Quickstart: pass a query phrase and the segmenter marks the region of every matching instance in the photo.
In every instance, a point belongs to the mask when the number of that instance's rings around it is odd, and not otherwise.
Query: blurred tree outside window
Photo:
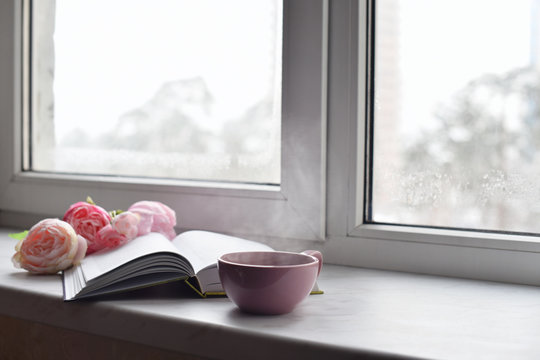
[[[525,233],[540,233],[540,89],[540,0],[435,0],[376,0],[375,57],[375,92],[373,104],[374,135],[373,140],[373,171],[370,222],[381,223]]]
[[[134,1],[39,0],[32,3],[32,110],[30,171],[59,173],[143,177],[270,184],[280,184],[282,0],[234,0],[225,2],[214,0],[188,1],[184,0]]]

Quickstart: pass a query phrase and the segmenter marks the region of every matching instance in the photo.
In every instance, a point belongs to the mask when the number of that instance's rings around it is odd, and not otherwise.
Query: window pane
[[[536,0],[378,0],[376,4],[374,127],[373,152],[372,209],[369,220],[373,222],[540,233],[540,85],[540,1]]]
[[[33,2],[31,170],[90,174],[138,176],[263,183],[280,183],[282,4],[281,0],[239,1],[200,0],[196,1],[168,0],[152,1],[112,0],[42,0]]]

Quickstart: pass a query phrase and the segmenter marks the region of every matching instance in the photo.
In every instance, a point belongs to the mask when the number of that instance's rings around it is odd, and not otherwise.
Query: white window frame
[[[365,177],[364,171],[367,97],[370,93],[366,73],[368,54],[367,0],[303,0],[285,1],[284,78],[283,182],[281,188],[253,186],[248,190],[227,185],[162,182],[148,185],[136,180],[102,178],[97,181],[93,178],[48,176],[21,173],[20,119],[22,115],[19,63],[22,50],[20,28],[16,21],[21,11],[20,0],[0,1],[0,98],[0,145],[0,222],[11,224],[20,216],[61,215],[68,203],[91,195],[102,201],[105,207],[126,207],[131,201],[146,198],[163,201],[176,209],[181,228],[196,228],[264,238],[282,248],[293,250],[311,247],[323,250],[326,262],[356,266],[536,285],[540,285],[540,242],[538,237],[386,225],[364,224],[364,184],[357,180]]]
[[[251,185],[163,180],[47,174],[23,171],[22,132],[21,118],[28,119],[28,113],[22,86],[28,76],[22,64],[27,58],[22,42],[27,38],[22,31],[23,12],[28,11],[28,1],[11,0],[0,3],[0,20],[3,28],[0,46],[4,49],[0,57],[0,78],[4,79],[0,85],[0,102],[2,130],[0,137],[3,149],[0,161],[0,210],[12,214],[41,214],[49,216],[61,216],[70,203],[92,196],[96,202],[108,209],[128,207],[132,202],[144,199],[162,201],[176,210],[180,228],[209,230],[255,237],[324,240],[325,228],[325,150],[326,128],[326,64],[327,0],[284,1],[282,137],[282,165],[280,186]]]
[[[381,225],[365,223],[364,189],[366,176],[365,159],[369,155],[366,150],[367,114],[371,88],[368,68],[372,59],[368,46],[369,32],[368,15],[373,5],[372,0],[332,1],[330,5],[329,67],[328,132],[327,224],[327,241],[324,245],[323,250],[326,258],[335,263],[374,268],[535,285],[540,285],[540,237],[402,226]]]

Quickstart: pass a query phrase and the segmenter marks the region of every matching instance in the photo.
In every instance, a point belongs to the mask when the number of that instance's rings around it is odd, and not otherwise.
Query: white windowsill
[[[62,302],[61,276],[33,276],[12,267],[10,259],[15,241],[7,237],[8,229],[0,229],[0,315],[55,327],[153,347],[159,349],[202,357],[242,359],[353,358],[368,354],[374,358],[405,357],[470,359],[483,358],[540,358],[540,329],[536,320],[540,315],[540,288],[528,286],[466,280],[328,265],[324,267],[319,283],[325,294],[310,296],[291,313],[283,316],[255,316],[243,314],[226,298],[200,299],[185,291],[170,286],[150,289],[102,301]]]

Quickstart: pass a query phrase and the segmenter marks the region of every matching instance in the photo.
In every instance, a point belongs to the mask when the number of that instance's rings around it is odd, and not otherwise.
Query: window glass
[[[280,182],[281,61],[282,43],[282,0],[233,0],[229,1],[207,0],[190,1],[184,0],[137,1],[125,0],[39,0],[32,3],[32,100],[30,170],[37,171],[85,174],[137,176],[275,184]]]
[[[532,233],[540,232],[540,92],[540,0],[407,0],[377,0],[376,4],[373,118],[371,204],[371,211],[367,216],[370,222]]]

